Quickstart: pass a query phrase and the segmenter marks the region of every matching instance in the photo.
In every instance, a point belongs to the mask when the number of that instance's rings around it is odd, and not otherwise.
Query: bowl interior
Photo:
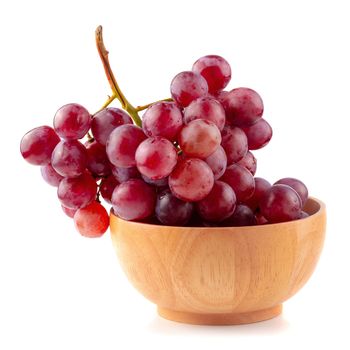
[[[315,200],[309,199],[306,203],[303,209],[306,212],[310,215],[316,214],[319,210],[320,210],[321,206],[319,202]]]

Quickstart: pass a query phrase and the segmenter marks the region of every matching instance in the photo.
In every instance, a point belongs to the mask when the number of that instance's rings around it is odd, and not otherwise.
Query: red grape
[[[181,129],[183,124],[182,118],[182,113],[179,107],[175,103],[171,102],[159,102],[151,105],[145,112],[142,118],[142,125],[144,133],[149,137],[156,136],[160,136],[165,138],[171,141],[174,141],[178,133]]]
[[[255,218],[258,225],[261,225],[268,224],[268,220],[261,214],[262,213],[258,211],[258,212],[255,213]]]
[[[208,84],[209,92],[214,93],[226,87],[229,82],[231,78],[231,68],[229,64],[225,59],[220,56],[214,55],[208,55],[198,59],[193,65],[192,70],[202,75],[206,80]]]
[[[236,163],[244,167],[251,172],[253,176],[255,175],[257,168],[257,160],[253,154],[252,152],[248,151],[244,157],[239,161]]]
[[[60,139],[53,129],[48,126],[42,126],[33,129],[25,134],[22,139],[20,145],[20,150],[22,155],[25,160],[31,164],[36,165],[48,165],[51,161],[51,155],[53,150],[60,141]]]
[[[105,208],[98,202],[94,201],[87,206],[83,208],[78,209],[74,216],[74,220],[75,226],[81,235],[86,237],[93,238],[100,237],[105,233],[109,226],[109,216]]]
[[[224,127],[226,118],[225,115],[225,111],[221,104],[216,100],[213,97],[207,96],[204,97],[201,97],[193,101],[189,106],[185,108],[184,115],[184,123],[187,124],[193,120],[202,119],[210,121],[214,123],[218,127],[221,132]]]
[[[141,175],[136,166],[134,167],[130,167],[126,168],[116,167],[112,166],[112,173],[113,175],[119,183],[122,183],[127,181],[131,179],[137,178],[141,178]]]
[[[89,142],[86,144],[87,156],[87,167],[94,177],[103,177],[108,176],[111,172],[111,166],[107,156],[105,147],[98,142],[94,141],[95,142]]]
[[[214,184],[212,189],[208,195],[203,199],[196,203],[196,207],[197,211],[202,218],[207,221],[212,222],[219,222],[227,218],[232,215],[235,209],[236,205],[236,197],[234,192],[231,187],[227,184],[217,180]]]
[[[86,168],[87,162],[87,154],[86,149],[79,141],[75,140],[68,140],[66,141],[62,140],[55,148],[52,153],[51,163],[56,172],[65,177],[76,177],[82,174]]]
[[[240,87],[232,90],[224,96],[222,103],[224,108],[226,112],[227,123],[240,126],[246,125],[250,125],[256,122],[262,116],[264,107],[263,102],[261,98],[258,93],[251,89]]]
[[[246,127],[242,127],[242,128],[246,135],[248,140],[248,146],[249,150],[256,150],[266,146],[272,137],[272,129],[270,125],[264,119],[260,119],[254,124]]]
[[[82,106],[78,104],[72,103],[63,106],[55,114],[53,123],[56,133],[61,137],[67,140],[74,140],[83,138],[87,133],[90,128],[91,122],[91,117],[89,112]]]
[[[301,214],[301,201],[299,196],[295,190],[288,186],[283,184],[276,184],[271,187],[264,195],[260,201],[260,209],[262,214],[269,222],[274,223],[282,222],[287,221],[294,220],[299,218]]]
[[[64,178],[60,183],[58,187],[58,197],[60,201],[64,206],[69,208],[76,209],[86,206],[94,200],[96,195],[97,189],[97,185],[95,179],[88,173],[86,172],[78,177],[74,178]]]
[[[227,168],[224,174],[220,180],[230,185],[234,191],[236,195],[238,202],[244,202],[250,198],[253,194],[255,189],[255,184],[253,175],[245,168],[237,164],[233,164]]]
[[[147,138],[142,129],[134,125],[127,124],[118,127],[112,131],[108,138],[106,145],[106,151],[110,162],[114,165],[118,167],[125,167],[123,168],[131,167],[136,165],[135,157],[135,153],[138,146],[143,141]]]
[[[68,217],[73,218],[75,214],[78,209],[74,209],[66,207],[65,206],[61,204],[61,207],[63,211]]]
[[[113,209],[116,215],[125,220],[138,220],[146,218],[152,215],[155,209],[156,195],[154,188],[143,181],[139,179],[133,179],[122,183],[118,186],[115,189],[112,196],[112,201]]]
[[[177,198],[173,195],[169,189],[166,189],[159,193],[157,197],[157,201],[155,209],[156,217],[162,224],[172,226],[183,226],[187,224],[191,217],[193,209],[193,204],[189,202],[185,202]]]
[[[58,186],[63,177],[55,171],[51,164],[47,164],[49,165],[42,166],[41,169],[41,173],[44,180],[50,185],[56,187]]]
[[[219,146],[216,151],[211,154],[210,156],[203,160],[209,165],[209,166],[213,172],[215,180],[219,179],[224,173],[226,169],[227,165],[227,157],[225,152],[222,146]]]
[[[148,184],[156,187],[160,189],[163,188],[163,189],[168,187],[168,177],[160,179],[154,180],[149,178],[144,175],[141,175],[142,179]]]
[[[267,191],[271,188],[271,184],[266,180],[262,178],[258,177],[254,178],[255,185],[255,189],[252,198],[251,196],[248,200],[244,201],[246,205],[250,207],[254,212],[258,209],[259,205],[261,199]]]
[[[173,194],[178,198],[182,200],[191,202],[194,201],[198,201],[206,197],[212,189],[214,182],[214,176],[212,171],[208,165],[202,160],[195,158],[188,158],[179,162],[169,177],[169,186]]]
[[[171,95],[175,102],[182,107],[187,107],[191,102],[199,97],[204,96],[208,93],[208,85],[206,81],[200,74],[189,71],[185,71],[180,73],[175,76],[171,83]]]
[[[101,180],[100,187],[100,193],[104,200],[109,204],[111,204],[111,200],[113,192],[115,188],[119,183],[118,182],[113,175],[111,175],[106,178]]]
[[[257,224],[257,222],[254,214],[252,210],[247,206],[242,204],[238,204],[233,214],[226,220],[222,223],[223,225],[228,226],[252,226]]]
[[[161,179],[167,177],[171,173],[175,166],[177,162],[177,151],[173,144],[168,140],[164,138],[158,136],[149,138],[142,142],[137,149],[135,155],[136,163],[137,167],[141,174],[146,176],[151,179],[156,180]]]
[[[183,127],[179,134],[178,141],[181,148],[185,155],[192,157],[205,158],[209,156],[218,149],[221,142],[221,135],[219,130],[214,123],[206,120],[201,119],[197,119],[192,121]]]
[[[304,183],[301,181],[295,178],[284,178],[279,180],[274,184],[282,184],[290,186],[292,188],[297,192],[300,197],[302,203],[302,207],[304,206],[308,198],[308,190]]]
[[[107,140],[111,132],[116,128],[122,125],[127,124],[133,124],[132,120],[128,114],[122,110],[118,108],[109,107],[109,108],[104,109],[95,114],[92,120],[91,125],[91,131],[93,136],[97,142],[103,145],[106,145]]]
[[[247,154],[248,150],[248,141],[246,136],[242,129],[232,126],[226,125],[222,132],[222,142],[221,144],[225,151],[227,156],[227,160],[228,166],[239,161]]]

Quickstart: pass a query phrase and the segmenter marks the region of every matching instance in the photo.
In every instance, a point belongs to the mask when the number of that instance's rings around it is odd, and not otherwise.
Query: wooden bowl
[[[192,324],[223,325],[250,323],[273,318],[282,312],[282,303],[296,293],[308,280],[315,268],[324,243],[326,220],[325,204],[314,198],[308,200],[305,211],[311,215],[304,219],[284,223],[241,227],[169,227],[124,221],[111,213],[111,233],[113,244],[123,269],[132,284],[148,299],[157,305],[159,315],[167,319]]]

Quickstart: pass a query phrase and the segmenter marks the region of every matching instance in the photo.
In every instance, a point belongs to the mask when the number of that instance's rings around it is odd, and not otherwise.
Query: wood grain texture
[[[309,199],[305,210],[312,215],[305,219],[278,224],[243,227],[210,227],[200,228],[159,226],[125,221],[111,214],[111,237],[122,267],[130,281],[143,295],[158,306],[158,311],[163,317],[182,322],[201,324],[231,324],[255,322],[273,317],[281,312],[281,304],[299,290],[308,280],[315,268],[323,246],[326,222],[325,204],[316,199]]]

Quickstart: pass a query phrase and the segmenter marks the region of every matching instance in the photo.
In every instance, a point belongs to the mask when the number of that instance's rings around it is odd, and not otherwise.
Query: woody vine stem
[[[137,126],[142,126],[142,122],[138,112],[143,110],[149,107],[152,103],[146,105],[135,107],[129,102],[121,90],[118,84],[110,65],[108,55],[109,53],[105,47],[103,39],[102,26],[98,26],[95,32],[95,36],[97,48],[100,57],[109,83],[113,94],[109,97],[102,107],[101,110],[105,108],[111,104],[117,98],[121,104],[122,108],[127,111]],[[160,101],[172,101],[171,97]]]

